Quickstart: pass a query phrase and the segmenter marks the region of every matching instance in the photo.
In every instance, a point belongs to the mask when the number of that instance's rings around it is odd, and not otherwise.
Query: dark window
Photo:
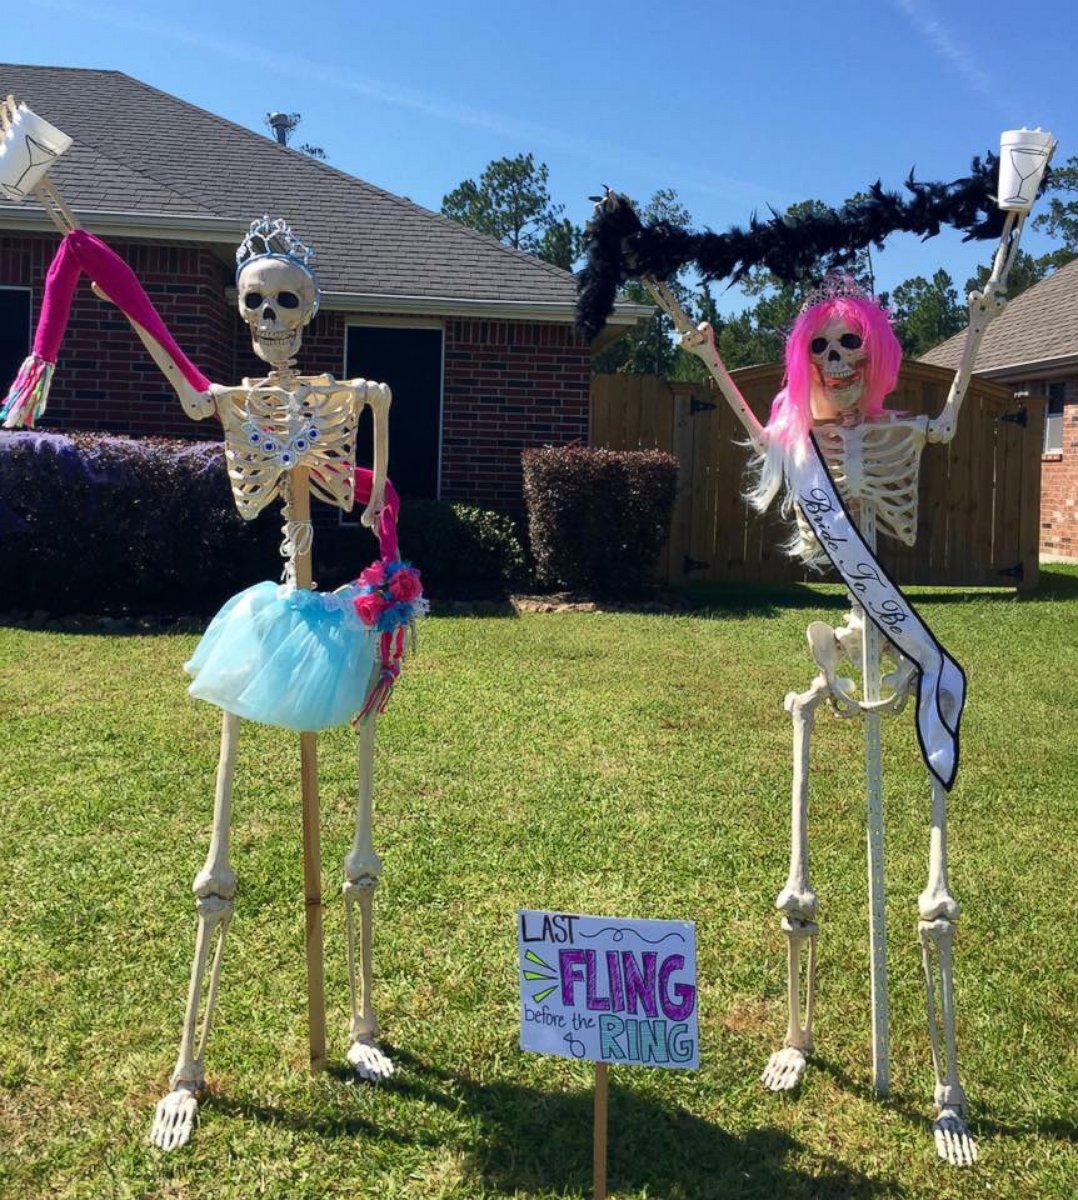
[[[9,386],[30,349],[30,289],[0,287],[0,400],[6,394]]]
[[[442,378],[442,329],[353,325],[347,328],[345,378],[365,378],[388,384],[392,392],[389,427],[389,475],[401,495],[429,499],[437,496]],[[364,466],[371,466],[372,440],[370,416],[364,416],[358,443],[357,462]]]
[[[1048,384],[1044,445],[1044,453],[1061,453],[1063,448],[1063,423],[1066,386],[1062,381]]]

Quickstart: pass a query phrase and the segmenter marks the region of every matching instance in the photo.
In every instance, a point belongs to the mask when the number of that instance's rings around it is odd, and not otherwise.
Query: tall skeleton
[[[825,700],[839,717],[865,719],[872,972],[874,1081],[880,1095],[889,1089],[880,717],[901,712],[918,677],[917,666],[890,646],[856,600],[845,622],[835,629],[818,620],[807,628],[809,648],[818,670],[806,691],[788,693],[783,704],[794,725],[790,868],[776,902],[788,943],[788,1024],[783,1046],[770,1057],[761,1080],[772,1091],[792,1090],[800,1081],[813,1048],[818,900],[809,877],[808,821],[809,753],[817,710]],[[939,417],[904,417],[888,412],[867,420],[861,408],[865,354],[861,336],[842,319],[832,319],[816,332],[811,344],[813,433],[830,475],[865,542],[874,551],[878,531],[912,546],[917,534],[918,478],[922,451],[927,443],[947,444],[952,439],[984,331],[1005,306],[1006,277],[1016,255],[1025,214],[1009,213],[986,288],[969,296],[969,323],[961,362]],[[967,1125],[967,1101],[957,1073],[952,948],[959,908],[949,889],[946,844],[946,789],[933,776],[928,882],[917,900],[937,1109],[933,1130],[939,1156],[958,1166],[976,1161],[976,1144]],[[684,347],[701,359],[745,429],[756,453],[765,455],[768,436],[722,363],[709,324],[693,325],[666,284],[648,277],[644,281],[656,302],[673,319]],[[809,561],[820,557],[820,546],[799,507],[796,550]],[[844,661],[861,674],[860,696],[854,680],[841,673]],[[893,659],[893,670],[882,674],[881,651]]]
[[[364,526],[375,527],[382,507],[388,449],[387,419],[392,396],[387,385],[361,379],[337,381],[330,375],[304,376],[294,370],[304,329],[317,311],[318,289],[302,249],[281,221],[272,228],[256,221],[266,238],[267,252],[241,266],[237,278],[239,312],[250,329],[255,354],[272,368],[264,378],[244,379],[239,386],[212,385],[207,395],[191,388],[166,350],[136,324],[135,329],[179,396],[186,413],[196,420],[216,414],[224,426],[226,459],[233,496],[240,515],[250,520],[276,499],[283,501],[285,583],[309,589],[312,530],[306,491],[308,484],[319,498],[347,512],[353,507],[357,424],[364,406],[372,410],[374,427],[374,481],[371,498],[361,518]],[[217,997],[224,947],[234,907],[236,880],[229,853],[233,779],[240,717],[224,711],[211,836],[207,859],[193,882],[199,924],[180,1047],[168,1094],[156,1106],[150,1140],[165,1151],[177,1148],[189,1141],[205,1079],[204,1057]],[[345,900],[351,1009],[349,1060],[360,1077],[377,1082],[393,1075],[393,1063],[377,1044],[379,1028],[372,1006],[372,902],[382,869],[372,841],[373,767],[376,714],[372,711],[360,724],[359,751],[360,766],[354,842],[344,862],[343,896]],[[358,900],[360,936],[357,957],[355,908]],[[312,739],[304,770],[314,770]]]

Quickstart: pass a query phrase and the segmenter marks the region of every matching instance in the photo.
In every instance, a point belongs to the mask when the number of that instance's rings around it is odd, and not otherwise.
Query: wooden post
[[[305,900],[305,935],[308,994],[309,1051],[311,1073],[317,1073],[325,1069],[327,1059],[325,1023],[322,902],[317,747],[317,733],[300,733],[303,857]],[[310,521],[310,500],[307,468],[297,466],[292,473],[292,502],[290,518],[296,525]],[[310,589],[313,582],[310,543],[308,538],[295,558],[296,586]]]
[[[604,1062],[597,1062],[595,1078],[593,1164],[594,1200],[607,1200],[607,1145],[608,1105],[608,1065]]]

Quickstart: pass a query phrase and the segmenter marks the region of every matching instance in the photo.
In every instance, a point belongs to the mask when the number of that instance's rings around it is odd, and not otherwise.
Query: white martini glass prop
[[[77,226],[77,222],[46,176],[58,158],[70,148],[73,139],[9,95],[0,104],[0,197],[20,203],[32,194],[43,206],[47,214],[60,231],[65,234]]]
[[[1039,129],[1033,130],[1023,129],[1006,131],[1001,136],[999,188],[998,206],[1001,210],[1028,213],[1036,197],[1045,170],[1058,143],[1051,133]]]

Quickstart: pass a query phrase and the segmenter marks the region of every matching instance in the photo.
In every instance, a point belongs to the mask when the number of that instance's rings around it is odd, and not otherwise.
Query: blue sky
[[[877,178],[897,185],[912,166],[923,179],[962,175],[973,155],[997,147],[1000,130],[1023,125],[1049,127],[1060,139],[1059,161],[1078,151],[1078,29],[1073,0],[1033,0],[1023,5],[993,0],[834,0],[825,6],[784,1],[663,6],[652,0],[588,3],[463,0],[454,4],[415,0],[402,4],[315,0],[293,5],[240,5],[191,0],[182,5],[130,0],[22,0],[3,15],[0,59],[13,62],[117,69],[257,131],[272,108],[304,114],[298,138],[324,147],[332,165],[436,210],[444,194],[495,158],[530,151],[549,166],[551,192],[575,221],[586,220],[590,196],[607,183],[642,200],[661,187],[674,187],[698,226],[721,230],[761,211],[811,197],[837,203]],[[927,244],[896,237],[875,261],[881,289],[944,265],[960,287],[992,250],[945,233]],[[1049,247],[1044,238],[1029,234],[1023,245],[1034,253]]]

